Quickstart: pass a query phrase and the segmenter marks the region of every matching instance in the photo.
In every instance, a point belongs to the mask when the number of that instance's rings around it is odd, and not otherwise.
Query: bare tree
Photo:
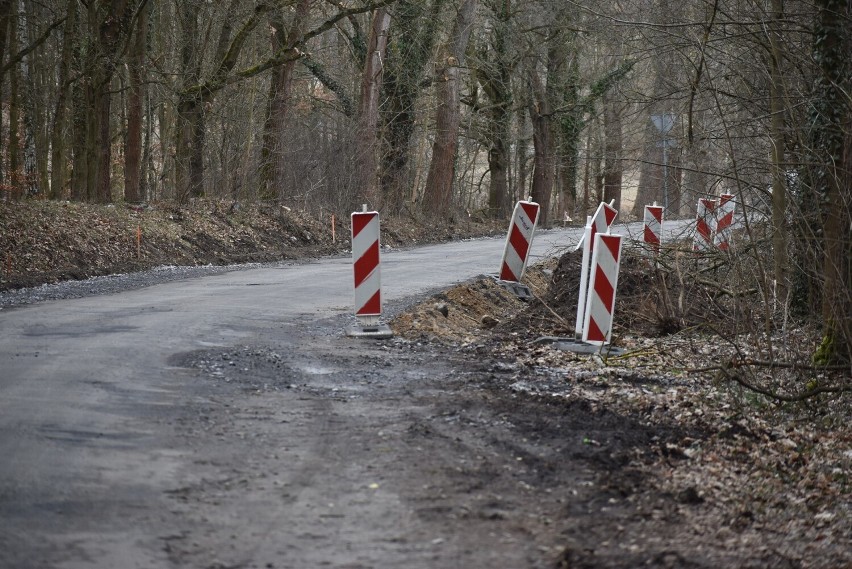
[[[424,74],[432,54],[442,20],[442,12],[447,0],[400,0],[394,7],[390,39],[384,70],[383,88],[385,101],[381,108],[383,141],[381,171],[382,200],[384,210],[395,214],[403,210],[411,181],[408,171],[411,159],[411,149],[417,115],[416,104],[424,84]]]
[[[815,125],[812,155],[814,192],[822,198],[822,271],[824,282],[822,293],[822,315],[824,326],[824,339],[816,357],[821,364],[839,361],[849,362],[852,351],[852,243],[852,133],[852,64],[848,55],[852,52],[852,3],[847,0],[817,0],[818,11],[815,32],[819,41],[815,42],[814,57],[820,71],[816,79],[813,108]]]
[[[356,177],[359,197],[377,209],[381,207],[381,193],[379,188],[378,161],[379,140],[377,129],[379,122],[379,100],[382,86],[384,61],[386,54],[391,17],[387,8],[382,7],[376,10],[372,18],[365,63],[362,73],[359,109],[359,125],[357,141]]]
[[[489,7],[489,13],[492,20],[489,34],[477,49],[476,60],[473,65],[477,79],[486,98],[485,102],[478,105],[477,110],[485,116],[484,136],[488,147],[489,187],[488,196],[488,212],[495,217],[507,217],[511,210],[511,194],[509,189],[510,141],[511,122],[513,111],[512,77],[519,59],[514,52],[512,42],[513,29],[511,0],[493,0],[485,4]]]
[[[292,106],[291,99],[294,71],[298,60],[292,59],[271,70],[270,90],[267,106],[267,116],[264,128],[261,171],[261,190],[260,195],[262,199],[271,199],[281,196],[285,189],[285,175],[287,164],[283,151],[288,133],[286,126],[288,113]],[[271,38],[273,54],[283,50],[293,49],[301,43],[310,16],[311,0],[299,0],[288,24],[279,11],[273,12],[270,18],[270,24],[273,30]]]
[[[150,5],[146,4],[139,12],[133,32],[133,40],[129,51],[127,64],[130,82],[130,92],[127,102],[127,124],[124,171],[124,198],[126,202],[133,203],[144,201],[145,197],[140,191],[142,176],[141,167],[142,151],[143,104],[145,97],[145,57]]]
[[[464,0],[457,13],[452,33],[446,43],[442,46],[440,59],[436,67],[436,77],[438,108],[436,117],[435,134],[431,161],[425,189],[424,204],[430,215],[441,218],[448,218],[452,204],[455,172],[455,163],[461,117],[460,105],[461,75],[466,59],[467,46],[472,32],[478,0]]]

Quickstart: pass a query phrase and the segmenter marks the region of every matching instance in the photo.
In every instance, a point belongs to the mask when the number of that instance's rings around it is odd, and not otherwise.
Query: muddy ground
[[[280,344],[186,354],[177,362],[200,382],[223,390],[195,419],[187,420],[186,438],[211,433],[222,441],[220,458],[201,462],[173,497],[187,530],[166,540],[169,557],[179,567],[288,567],[719,568],[852,567],[849,479],[851,457],[847,399],[820,400],[809,406],[774,406],[710,375],[683,371],[720,357],[698,333],[640,336],[621,326],[623,356],[580,356],[554,349],[541,335],[557,333],[567,315],[554,299],[573,286],[557,278],[575,259],[565,258],[532,269],[526,279],[538,300],[522,302],[486,276],[391,310],[394,340],[352,340],[341,335],[339,318],[326,321],[314,332]],[[261,525],[269,530],[246,532],[239,520],[223,521],[222,511],[256,512],[246,502],[271,504]],[[638,270],[624,274],[626,283],[647,278],[642,259],[633,259]],[[301,439],[317,441],[307,449]]]

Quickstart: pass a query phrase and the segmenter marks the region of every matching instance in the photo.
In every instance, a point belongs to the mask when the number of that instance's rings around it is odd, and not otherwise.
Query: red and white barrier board
[[[352,252],[354,275],[355,314],[360,317],[381,316],[382,307],[380,281],[380,225],[378,212],[365,212],[353,212],[351,217],[352,237]]]
[[[519,201],[514,210],[501,261],[500,280],[515,282],[520,282],[526,268],[529,250],[532,244],[540,207],[538,203],[527,201]]]
[[[732,194],[721,194],[716,212],[716,231],[714,243],[720,250],[725,251],[729,250],[730,244],[730,239],[733,227],[733,220],[736,203]]]
[[[586,303],[586,308],[582,339],[586,343],[597,345],[610,344],[621,251],[622,239],[621,235],[597,234],[595,239],[591,270],[591,276]]]
[[[659,206],[655,205],[646,205],[644,209],[644,242],[651,247],[654,253],[658,253],[661,241],[663,218],[663,206]]]
[[[693,248],[694,251],[706,251],[713,249],[713,241],[716,225],[715,211],[717,204],[716,200],[705,198],[700,198],[698,202],[696,220],[696,230]]]
[[[575,324],[575,336],[579,338],[584,335],[584,321],[586,310],[587,289],[589,277],[589,267],[595,243],[596,235],[606,233],[618,214],[612,205],[601,202],[594,215],[588,218],[583,237],[578,247],[583,246],[577,316]]]

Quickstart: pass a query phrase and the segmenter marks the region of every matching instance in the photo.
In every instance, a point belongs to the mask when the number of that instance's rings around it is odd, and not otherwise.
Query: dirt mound
[[[411,339],[427,339],[450,343],[469,343],[475,341],[482,333],[498,327],[528,308],[528,302],[522,300],[512,292],[502,286],[492,277],[484,275],[474,280],[454,287],[445,292],[434,295],[393,319],[389,324],[397,335]],[[548,264],[542,264],[527,271],[524,282],[536,296],[544,293],[547,288],[551,271]]]

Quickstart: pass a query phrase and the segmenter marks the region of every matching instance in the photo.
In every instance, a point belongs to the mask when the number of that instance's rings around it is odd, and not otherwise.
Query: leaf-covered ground
[[[816,331],[795,327],[765,335],[750,321],[762,313],[752,298],[716,294],[714,287],[726,279],[696,286],[688,274],[679,280],[653,264],[641,250],[628,250],[622,264],[617,301],[614,345],[625,350],[621,355],[580,355],[554,348],[552,337],[573,337],[579,277],[579,253],[568,253],[556,262],[533,268],[525,279],[536,299],[522,303],[488,277],[464,284],[428,300],[392,321],[392,328],[403,337],[449,345],[479,360],[494,358],[506,373],[495,375],[495,388],[552,401],[588,405],[592,411],[614,413],[642,426],[681,434],[673,440],[661,437],[651,461],[645,449],[637,449],[635,460],[611,466],[611,502],[587,529],[588,540],[569,537],[558,567],[632,567],[644,551],[672,551],[668,557],[648,561],[653,567],[852,567],[852,407],[850,403],[848,369],[809,369],[807,355],[812,352]],[[588,440],[587,444],[606,450],[607,441]],[[767,366],[771,347],[778,366]]]

